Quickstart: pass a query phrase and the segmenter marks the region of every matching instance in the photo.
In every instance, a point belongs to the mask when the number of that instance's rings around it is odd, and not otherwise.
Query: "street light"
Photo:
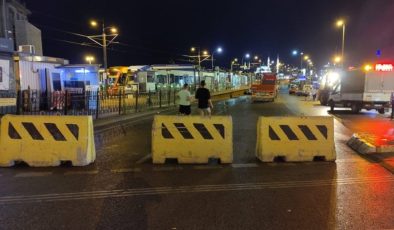
[[[206,50],[205,50],[201,52],[200,47],[191,47],[190,50],[193,54],[194,53],[197,51],[197,54],[195,56],[187,55],[186,56],[190,58],[197,58],[198,60],[198,66],[200,70],[201,68],[201,63],[209,59],[210,56],[208,51]]]
[[[217,51],[212,52],[212,57],[211,55],[212,63],[212,71],[214,68],[214,54],[217,53],[222,53],[223,51],[224,50],[220,47],[219,47],[215,50]]]
[[[86,37],[103,48],[103,59],[104,65],[105,73],[106,75],[108,67],[107,62],[107,47],[113,43],[118,36],[118,30],[114,27],[106,27],[104,21],[105,20],[101,21],[102,27],[102,34],[100,35],[88,36],[84,36]],[[98,27],[99,23],[97,21],[93,20],[89,22],[92,27]],[[110,30],[111,34],[107,35],[107,30]],[[109,41],[106,39],[109,38]]]
[[[86,56],[85,59],[89,64],[90,66],[92,63],[95,59],[93,56]]]
[[[256,55],[254,58],[255,61],[256,59],[256,61],[260,58]]]
[[[307,54],[304,58],[305,61],[309,60],[309,56]]]
[[[367,72],[372,70],[374,68],[370,65],[368,64],[364,66],[364,70],[367,71]]]
[[[292,53],[293,56],[297,56],[298,55],[298,51],[297,50],[293,50]]]
[[[246,61],[244,64],[244,58],[246,59],[250,59],[251,55],[248,53],[246,54],[244,55],[246,56],[242,57],[241,63],[244,67],[245,66],[246,69]]]
[[[304,53],[302,52],[296,51],[298,50],[293,50],[292,52],[293,56],[298,56],[299,53],[300,57],[300,71],[303,67],[303,59]],[[305,60],[308,60],[309,59],[309,55],[308,57],[307,55]]]
[[[233,66],[236,65],[240,65],[238,64],[238,60],[236,57],[231,63],[230,73],[231,72],[233,71]]]
[[[341,62],[342,60],[343,59],[339,56],[335,56],[334,59],[334,63],[337,64]]]
[[[338,20],[336,24],[338,28],[339,27],[342,27],[342,57],[341,55],[342,59],[341,63],[342,65],[342,69],[344,66],[344,59],[345,55],[344,57],[345,47],[345,35],[346,25],[345,21],[341,19],[342,20]]]
[[[110,29],[113,34],[117,34],[118,32],[117,28],[113,27]]]
[[[90,21],[91,26],[96,27],[98,25],[97,21],[92,20],[91,23]]]

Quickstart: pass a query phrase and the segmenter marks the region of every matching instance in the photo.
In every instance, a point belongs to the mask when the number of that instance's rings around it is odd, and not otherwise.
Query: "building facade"
[[[28,52],[36,55],[43,56],[42,46],[41,31],[33,25],[28,22],[28,17],[31,13],[21,1],[17,0],[0,0],[0,38],[12,40],[14,47],[14,51],[18,51],[20,46],[25,46],[24,52]],[[26,50],[26,46],[31,47]]]
[[[43,56],[42,48],[41,31],[28,22],[28,17],[31,13],[21,1],[17,0],[0,0],[0,114],[10,113],[14,113],[16,109],[17,97],[17,93],[20,88],[20,82],[19,75],[16,70],[16,59],[18,59],[16,52],[20,50],[19,47],[22,46],[23,53],[27,53],[27,55],[36,55]]]

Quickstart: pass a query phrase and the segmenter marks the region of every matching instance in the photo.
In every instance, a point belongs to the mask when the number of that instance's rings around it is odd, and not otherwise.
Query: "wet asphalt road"
[[[327,107],[283,93],[275,103],[250,103],[248,96],[217,103],[215,107],[215,115],[233,115],[234,133],[234,165],[219,165],[214,162],[208,165],[179,165],[171,162],[163,166],[150,164],[150,134],[152,119],[148,118],[135,123],[127,130],[127,134],[104,146],[97,151],[98,156],[95,164],[82,168],[71,168],[67,167],[38,169],[23,168],[0,169],[0,229],[394,229],[394,175],[377,162],[358,155],[346,146],[346,142],[353,133],[352,121],[356,118],[346,112],[335,113],[335,136],[337,155],[337,163],[321,162],[297,163],[260,163],[254,156],[256,140],[256,124],[259,116],[320,115],[329,116]],[[366,113],[358,116],[376,118],[381,115]]]

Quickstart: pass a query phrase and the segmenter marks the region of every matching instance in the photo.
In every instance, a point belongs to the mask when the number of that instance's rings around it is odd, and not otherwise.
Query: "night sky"
[[[72,35],[68,32],[90,35],[99,34],[99,30],[92,29],[89,25],[89,19],[105,19],[107,25],[116,25],[120,30],[119,44],[112,46],[109,52],[109,66],[118,65],[156,64],[178,63],[183,60],[182,54],[188,54],[191,46],[197,46],[211,50],[218,46],[223,47],[224,53],[217,57],[220,65],[228,67],[231,59],[235,57],[241,58],[245,53],[263,56],[264,62],[269,54],[274,59],[278,53],[285,62],[299,65],[299,59],[291,56],[291,50],[297,49],[309,54],[318,67],[325,64],[337,53],[341,51],[341,30],[335,27],[336,18],[345,18],[347,22],[346,54],[350,65],[359,65],[367,61],[374,61],[376,49],[381,49],[384,59],[394,58],[394,0],[331,0],[327,1],[313,0],[227,0],[198,0],[170,0],[166,1],[134,0],[130,1],[110,0],[65,0],[61,1],[45,0],[24,0],[32,13],[30,21],[42,30],[44,55],[66,58],[73,63],[84,63],[85,54],[94,54],[101,64],[102,49],[79,45],[89,43],[87,39]]]

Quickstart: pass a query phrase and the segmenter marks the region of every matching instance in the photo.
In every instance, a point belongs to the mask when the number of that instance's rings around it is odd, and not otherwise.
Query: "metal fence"
[[[15,104],[16,93],[2,92],[0,90],[0,115],[5,114],[15,114],[17,109],[16,105]]]
[[[17,114],[30,115],[92,115],[94,119],[116,115],[121,115],[161,108],[177,106],[178,102],[177,94],[180,90],[176,88],[161,88],[154,92],[141,93],[137,92],[127,92],[121,91],[116,95],[112,95],[106,94],[101,91],[87,91],[83,92],[57,91],[51,93],[47,92],[42,92],[38,90],[25,90],[18,93],[18,100],[16,111]]]

